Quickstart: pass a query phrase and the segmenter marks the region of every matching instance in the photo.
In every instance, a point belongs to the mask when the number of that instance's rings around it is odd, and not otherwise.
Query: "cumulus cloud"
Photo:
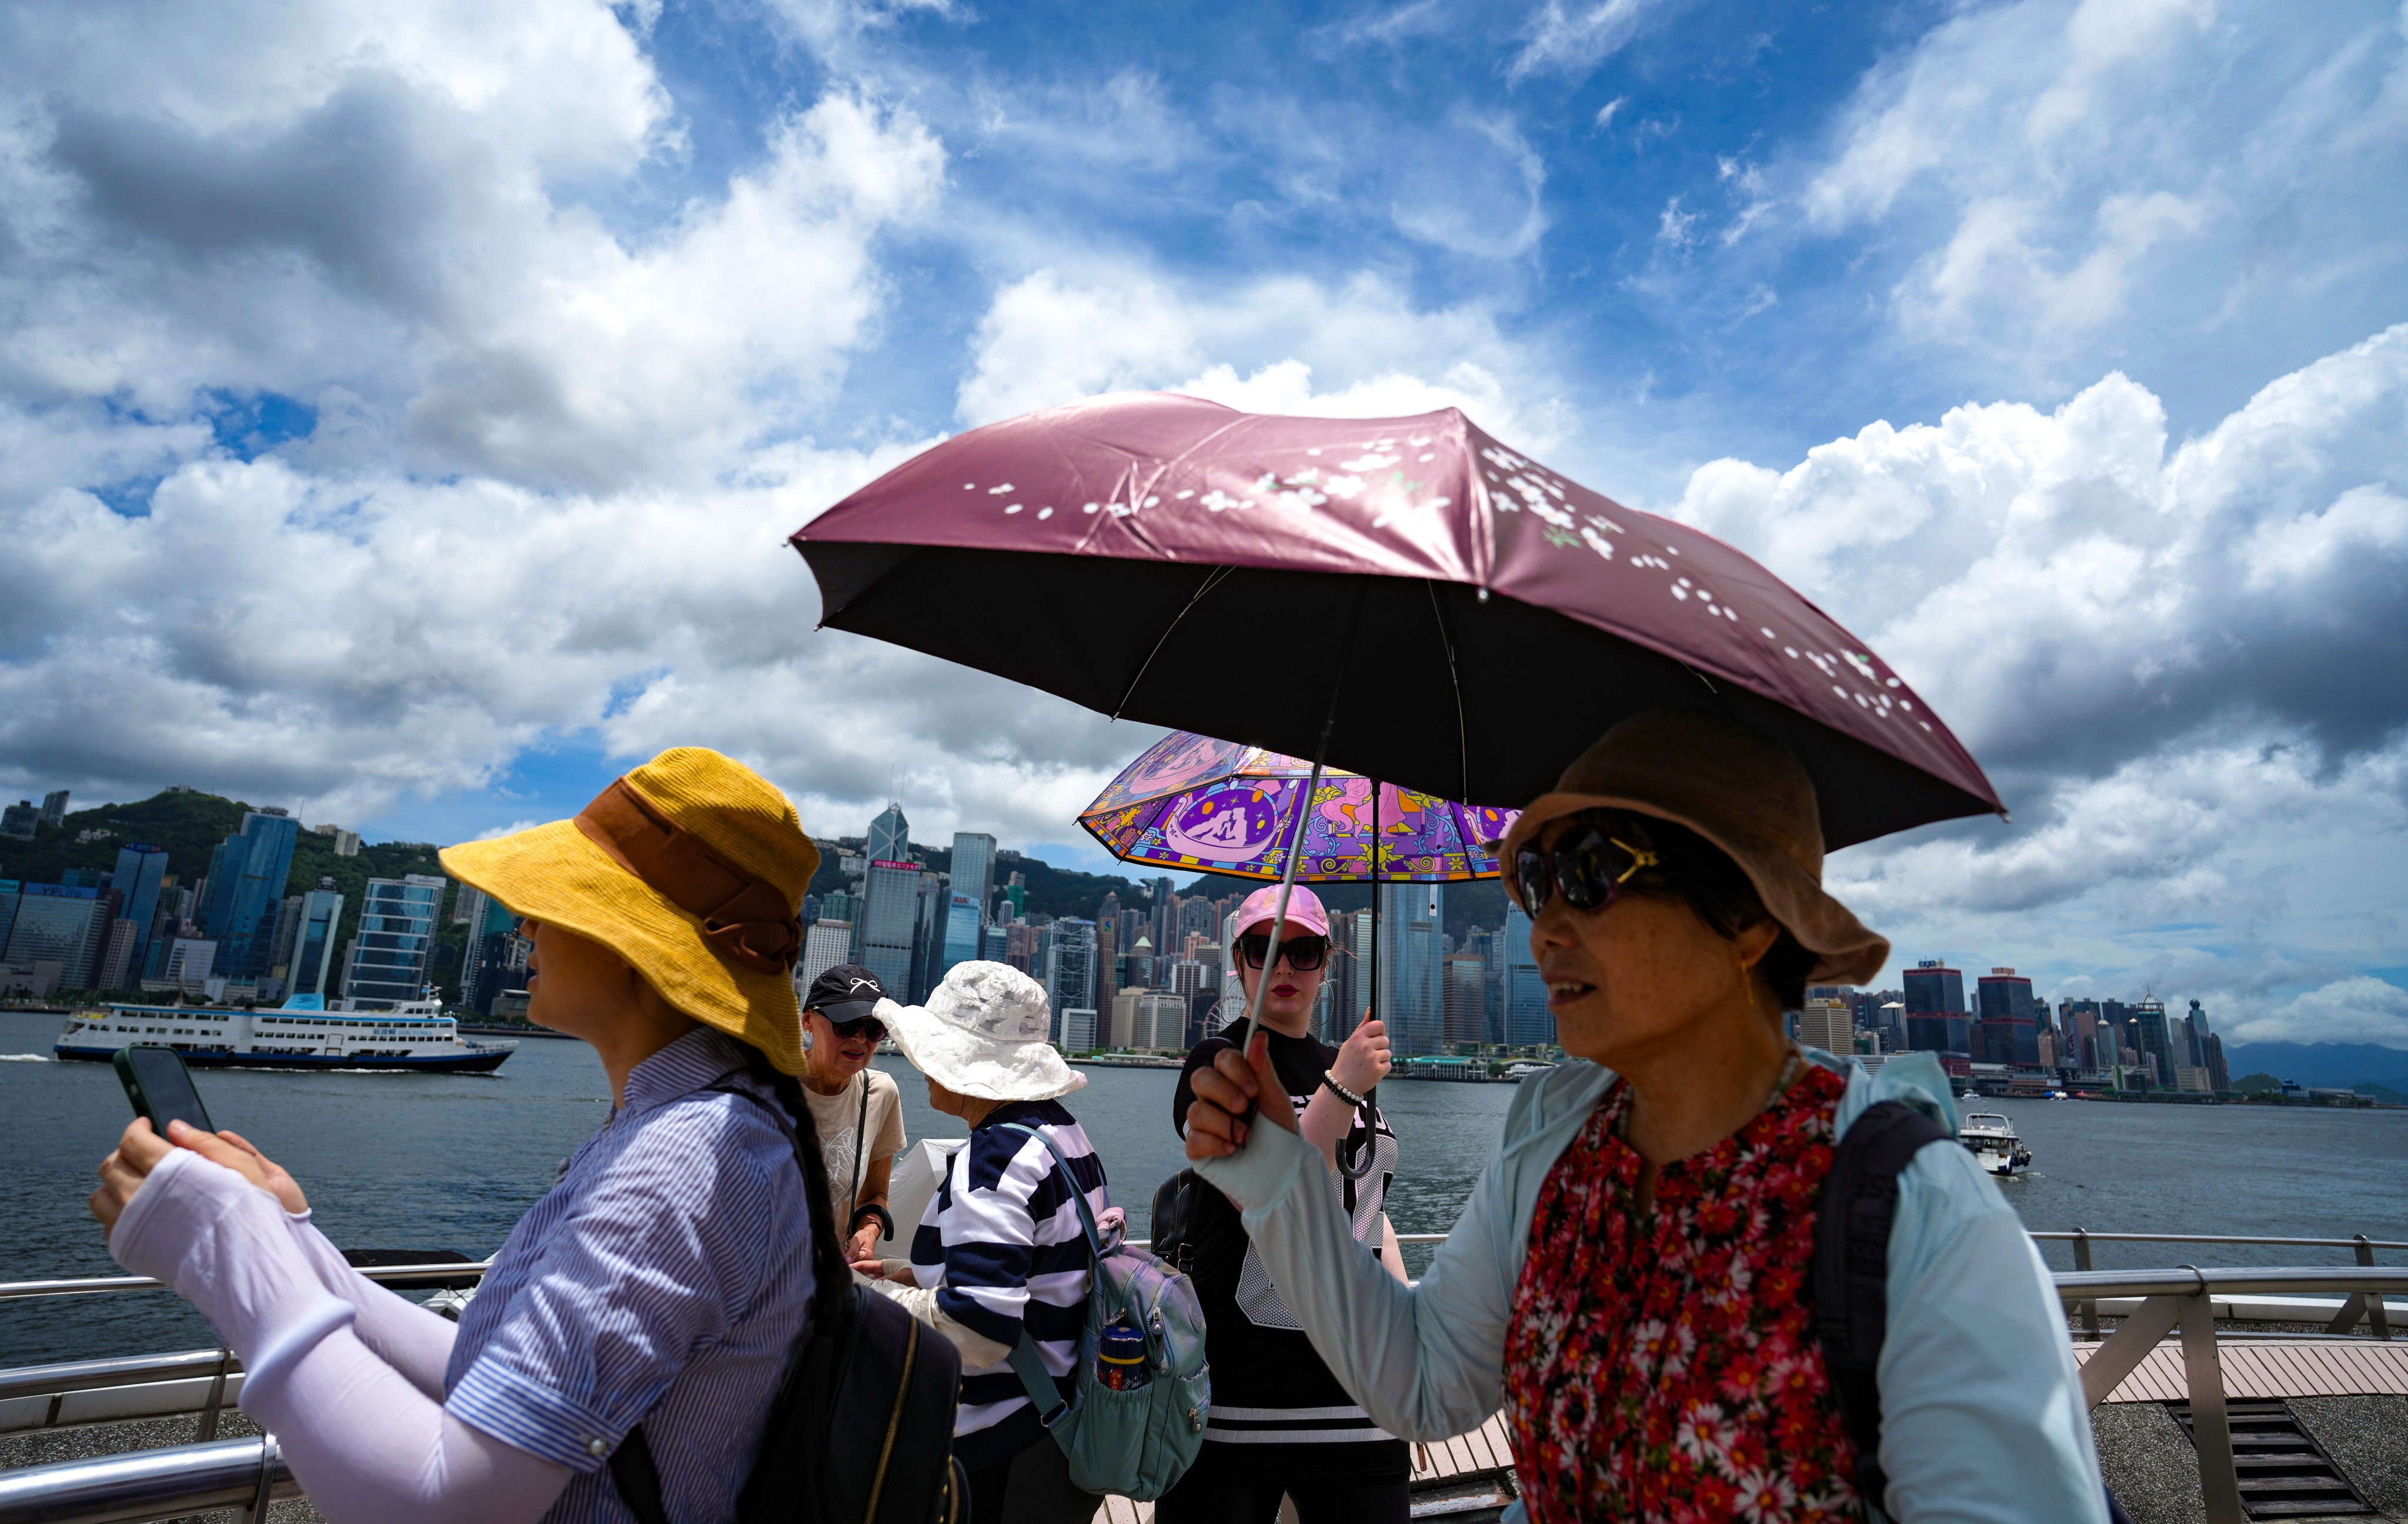
[[[1366,275],[1335,289],[1303,278],[1268,279],[1221,292],[1185,290],[1147,272],[1097,273],[1082,278],[1044,268],[1000,290],[979,325],[969,373],[960,384],[958,411],[966,422],[981,423],[1071,398],[1122,390],[1166,389],[1209,397],[1246,410],[1386,417],[1461,406],[1494,432],[1543,449],[1557,424],[1547,375],[1528,346],[1505,337],[1493,314],[1478,306],[1420,311],[1385,282]]]
[[[2376,978],[2359,976],[2329,983],[2246,1017],[2228,1028],[2229,1035],[2243,1042],[2309,1042],[2372,1043],[2408,1050],[2408,990]]]

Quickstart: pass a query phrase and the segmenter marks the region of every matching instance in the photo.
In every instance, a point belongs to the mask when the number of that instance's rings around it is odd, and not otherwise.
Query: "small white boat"
[[[2007,1176],[2032,1164],[2032,1156],[2016,1133],[2010,1118],[2001,1114],[1968,1113],[1960,1124],[1959,1140],[1992,1175]]]

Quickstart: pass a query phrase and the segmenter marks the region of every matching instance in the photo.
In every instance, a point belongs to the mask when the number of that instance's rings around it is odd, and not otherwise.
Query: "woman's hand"
[[[857,1266],[861,1261],[873,1260],[876,1247],[883,1236],[881,1225],[874,1219],[864,1223],[847,1241],[845,1254],[848,1263]]]
[[[1231,1155],[1242,1147],[1252,1124],[1245,1116],[1251,1104],[1261,1118],[1293,1132],[1298,1131],[1297,1118],[1284,1087],[1273,1074],[1268,1055],[1267,1032],[1257,1030],[1242,1060],[1233,1047],[1216,1053],[1211,1067],[1196,1070],[1191,1081],[1194,1099],[1188,1111],[1185,1153],[1191,1161]]]
[[[171,1147],[182,1147],[238,1174],[277,1199],[288,1213],[300,1214],[309,1210],[304,1192],[290,1175],[238,1134],[228,1131],[210,1135],[179,1120],[170,1121],[167,1140],[159,1139],[146,1118],[136,1118],[122,1136],[119,1147],[103,1161],[99,1171],[103,1183],[89,1200],[90,1210],[108,1231],[112,1229],[127,1204]]]
[[[1386,1077],[1392,1065],[1391,1045],[1384,1030],[1384,1024],[1367,1011],[1365,1018],[1341,1047],[1329,1071],[1330,1077],[1349,1091],[1359,1095],[1368,1093]]]
[[[885,1260],[875,1258],[857,1258],[850,1261],[850,1268],[854,1272],[871,1280],[883,1280],[914,1287],[917,1283],[908,1260]]]

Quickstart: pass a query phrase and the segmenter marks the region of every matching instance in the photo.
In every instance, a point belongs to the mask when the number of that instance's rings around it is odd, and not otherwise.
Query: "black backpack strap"
[[[1917,1150],[1950,1134],[1928,1116],[1902,1102],[1874,1104],[1857,1118],[1840,1140],[1821,1193],[1813,1275],[1815,1332],[1822,1346],[1832,1389],[1857,1455],[1855,1481],[1869,1505],[1881,1507],[1887,1480],[1879,1461],[1882,1422],[1877,1370],[1886,1330],[1887,1250],[1897,1203],[1899,1178]]]
[[[618,1495],[639,1524],[667,1524],[660,1476],[641,1424],[630,1430],[609,1458],[609,1466]]]

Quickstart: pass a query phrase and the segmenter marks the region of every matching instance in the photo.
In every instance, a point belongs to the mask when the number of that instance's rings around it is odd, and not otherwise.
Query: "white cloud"
[[[1557,421],[1538,355],[1501,335],[1491,314],[1473,306],[1419,312],[1383,282],[1363,276],[1336,290],[1296,278],[1261,281],[1225,292],[1189,292],[1145,273],[1074,280],[1050,268],[1028,276],[999,291],[979,328],[970,373],[960,385],[959,410],[966,422],[981,423],[1044,406],[1113,391],[1164,389],[1205,396],[1250,410],[1383,417],[1459,405],[1493,432],[1543,449]]]
[[[2315,1042],[2372,1043],[2408,1050],[2408,990],[2376,978],[2361,976],[2332,982],[2229,1025],[2228,1035],[2242,1042]]]
[[[1560,73],[1582,78],[1626,46],[1670,7],[1661,0],[1599,0],[1568,6],[1561,0],[1545,0],[1526,17],[1521,34],[1526,42],[1508,67],[1508,78],[1517,80],[1538,73]]]

